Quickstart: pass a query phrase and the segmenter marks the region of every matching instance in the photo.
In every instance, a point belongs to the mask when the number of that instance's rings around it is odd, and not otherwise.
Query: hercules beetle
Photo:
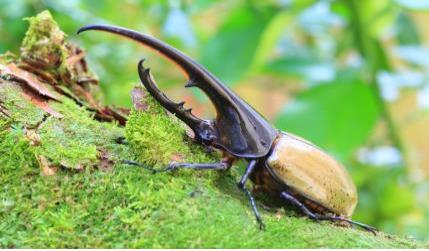
[[[206,94],[214,105],[217,113],[216,119],[210,120],[203,120],[193,115],[190,109],[184,109],[184,102],[176,103],[170,100],[157,86],[148,68],[143,67],[143,59],[138,63],[138,72],[142,83],[151,95],[167,110],[173,114],[193,130],[196,142],[223,151],[223,159],[216,163],[172,163],[166,169],[156,170],[150,169],[156,172],[167,171],[182,168],[205,170],[228,170],[236,159],[245,159],[249,164],[237,186],[247,195],[258,223],[262,229],[264,226],[252,196],[245,186],[249,178],[264,192],[298,208],[311,219],[345,222],[359,226],[374,233],[374,228],[350,219],[357,203],[357,193],[354,184],[345,169],[331,157],[313,144],[289,133],[283,132],[274,128],[263,117],[212,74],[202,66],[178,50],[155,38],[135,31],[119,27],[104,25],[89,25],[79,29],[78,33],[89,30],[96,30],[108,32],[126,37],[141,43],[157,51],[163,56],[177,64],[185,73],[189,79],[185,87],[198,87]],[[145,167],[141,163],[130,161],[124,161],[124,163]]]

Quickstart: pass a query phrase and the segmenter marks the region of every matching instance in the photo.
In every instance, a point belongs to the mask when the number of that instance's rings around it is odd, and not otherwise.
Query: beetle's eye
[[[213,135],[212,134],[209,130],[204,130],[204,134],[203,132],[204,138],[205,140],[210,141],[214,140],[215,136]]]
[[[216,136],[212,134],[212,132],[210,130],[206,129],[204,129],[200,135],[201,139],[202,139],[203,143],[208,144],[209,144],[215,140],[216,138]]]

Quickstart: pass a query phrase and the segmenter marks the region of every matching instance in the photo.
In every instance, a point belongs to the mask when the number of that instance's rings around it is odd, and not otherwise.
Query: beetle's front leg
[[[265,225],[256,206],[255,200],[254,199],[250,192],[245,186],[246,183],[251,173],[255,170],[257,162],[256,160],[251,160],[248,165],[245,172],[240,181],[237,185],[238,185],[239,189],[240,189],[245,193],[248,198],[257,221],[259,224],[261,230],[265,229]]]
[[[229,159],[224,159],[219,162],[211,163],[173,163],[169,164],[166,168],[162,169],[156,169],[149,167],[148,166],[138,162],[126,160],[121,162],[122,163],[141,167],[148,170],[153,172],[154,173],[165,172],[174,170],[179,169],[184,169],[205,170],[227,170],[231,167],[232,163]]]

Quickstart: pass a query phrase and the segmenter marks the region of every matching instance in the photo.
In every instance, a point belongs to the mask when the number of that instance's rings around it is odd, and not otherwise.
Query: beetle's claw
[[[266,226],[263,221],[261,217],[260,219],[260,216],[256,216],[257,223],[259,224],[259,228],[262,232],[263,231],[266,229]]]
[[[337,218],[332,218],[333,221],[338,220],[347,222],[352,225],[355,226],[357,226],[367,231],[372,233],[372,234],[376,235],[377,229],[371,226],[367,225],[363,223],[357,222],[349,219],[345,219],[340,217],[335,217]]]
[[[346,221],[353,225],[357,226],[365,230],[370,232],[375,235],[378,230],[375,228],[371,226],[358,222],[350,220],[348,220]]]
[[[261,221],[259,221],[259,228],[261,231],[265,231],[266,229],[266,225]]]
[[[360,225],[358,225],[362,228],[367,231],[372,233],[375,237],[377,235],[378,229],[377,229],[374,227],[364,224]]]

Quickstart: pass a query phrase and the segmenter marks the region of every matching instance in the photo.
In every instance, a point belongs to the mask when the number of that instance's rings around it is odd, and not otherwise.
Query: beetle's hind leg
[[[322,215],[314,213],[309,209],[302,203],[292,195],[285,191],[281,193],[281,197],[292,204],[297,207],[306,215],[311,219],[316,220],[320,220],[339,221],[346,222],[360,227],[374,234],[375,236],[377,229],[368,225],[338,216],[330,216]]]

